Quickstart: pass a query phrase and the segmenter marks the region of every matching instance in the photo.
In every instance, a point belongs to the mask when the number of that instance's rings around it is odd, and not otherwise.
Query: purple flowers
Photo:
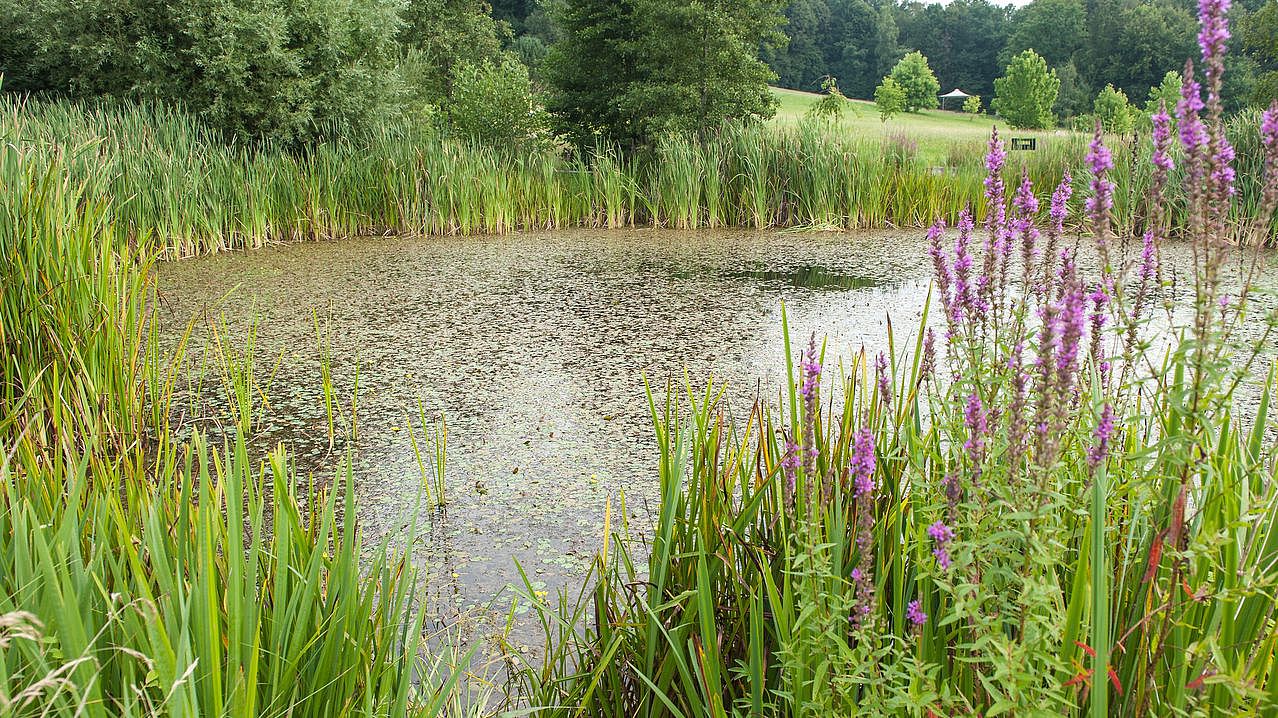
[[[1231,0],[1199,0],[1199,16],[1201,27],[1198,37],[1213,105],[1219,106],[1219,94],[1221,81],[1224,71],[1224,59],[1230,34],[1227,17],[1231,4]]]
[[[906,616],[910,623],[917,627],[924,625],[928,617],[926,613],[922,611],[920,602],[917,600],[913,600],[907,605]]]
[[[978,394],[974,393],[969,396],[965,411],[964,418],[968,433],[968,438],[964,446],[973,465],[974,476],[979,477],[984,456],[985,442],[985,437],[988,432],[988,415],[983,407],[981,399]]]
[[[880,399],[885,409],[890,409],[892,398],[892,392],[891,379],[888,370],[888,364],[884,354],[881,351],[876,358],[875,367]]]
[[[948,570],[952,565],[952,559],[949,554],[947,546],[955,537],[954,529],[939,520],[928,527],[927,532],[933,541],[934,545],[932,552],[938,564],[942,570]]]
[[[863,428],[857,433],[849,466],[853,485],[853,498],[859,498],[873,492],[875,488],[874,476],[875,470],[875,447],[873,433],[867,428]]]
[[[1088,458],[1089,467],[1093,470],[1107,458],[1109,450],[1109,444],[1114,432],[1114,413],[1111,405],[1107,402],[1103,408],[1101,416],[1094,434],[1095,444],[1089,449]]]
[[[1114,167],[1112,155],[1109,149],[1105,146],[1101,124],[1097,122],[1093,140],[1090,145],[1086,160],[1093,177],[1090,185],[1091,193],[1085,204],[1085,211],[1091,221],[1097,244],[1101,252],[1101,257],[1107,268],[1109,263],[1108,248],[1108,238],[1113,207],[1114,184],[1108,179],[1107,174]]]
[[[1278,99],[1271,104],[1270,108],[1263,112],[1260,125],[1260,129],[1261,141],[1267,152],[1271,153],[1278,150]]]
[[[1260,216],[1271,215],[1278,207],[1278,99],[1271,104],[1271,107],[1262,114],[1260,129],[1261,142],[1266,151],[1265,172],[1265,186],[1263,192]]]
[[[1173,162],[1169,152],[1171,136],[1171,119],[1167,111],[1165,100],[1160,105],[1160,109],[1152,117],[1153,128],[1152,135],[1154,149],[1151,161],[1155,168],[1165,174],[1173,168]]]

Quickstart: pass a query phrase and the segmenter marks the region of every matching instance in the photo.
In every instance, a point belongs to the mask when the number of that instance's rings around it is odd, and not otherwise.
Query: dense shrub
[[[5,90],[50,93],[77,98],[104,96],[181,104],[214,127],[236,138],[263,138],[296,145],[340,132],[359,132],[378,127],[403,114],[419,115],[421,108],[445,101],[454,64],[483,62],[501,55],[496,25],[478,0],[194,0],[175,4],[149,0],[0,0],[0,73],[5,74]]]

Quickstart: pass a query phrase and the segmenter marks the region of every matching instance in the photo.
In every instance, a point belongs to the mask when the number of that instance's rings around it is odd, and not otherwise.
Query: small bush
[[[980,96],[971,96],[965,100],[963,107],[963,111],[969,114],[978,115],[982,113],[983,111],[982,101]]]
[[[822,82],[822,89],[825,94],[821,99],[811,105],[806,113],[808,117],[815,119],[822,119],[830,121],[836,121],[841,120],[847,107],[847,99],[838,87],[837,79],[828,75]]]
[[[882,82],[875,90],[875,102],[880,114],[881,121],[885,121],[906,110],[907,98],[905,90],[890,76],[884,78]]]
[[[1094,116],[1101,124],[1105,132],[1122,134],[1132,131],[1134,124],[1135,108],[1130,105],[1126,94],[1115,88],[1112,84],[1106,86],[1098,95],[1094,103]]]

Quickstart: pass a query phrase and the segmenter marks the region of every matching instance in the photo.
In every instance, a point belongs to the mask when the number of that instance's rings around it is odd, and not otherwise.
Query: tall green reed
[[[180,442],[169,432],[168,417],[181,358],[161,351],[155,321],[154,256],[147,233],[123,225],[118,209],[86,179],[72,181],[64,166],[94,161],[99,145],[87,142],[44,155],[38,148],[6,144],[0,150],[0,346],[0,703],[0,714],[24,716],[131,716],[434,715],[459,708],[454,690],[459,673],[426,646],[413,566],[389,545],[365,546],[358,532],[349,465],[326,488],[300,483],[282,449],[272,453],[264,466],[248,454],[242,430],[228,447],[213,448],[200,438]],[[235,347],[226,368],[242,429],[249,429],[258,411],[251,349]],[[119,117],[105,113],[102,125],[113,130]]]
[[[984,173],[980,143],[954,144],[937,161],[921,156],[894,162],[882,143],[836,132],[824,124],[730,126],[696,139],[678,136],[665,137],[649,150],[627,157],[605,147],[578,157],[551,150],[519,151],[453,141],[410,126],[388,126],[356,136],[336,138],[295,153],[273,145],[249,146],[226,142],[179,110],[150,105],[71,103],[6,95],[0,102],[0,138],[35,163],[56,163],[62,176],[83,188],[87,197],[112,199],[103,209],[127,240],[152,244],[167,256],[181,256],[274,242],[375,233],[466,234],[652,224],[677,228],[802,226],[831,229],[924,226],[937,216],[953,224],[972,198],[978,219],[985,212],[979,189]],[[1079,163],[1086,143],[1074,135],[1040,138],[1039,149],[1022,157],[1038,185],[1056,184],[1064,168]],[[1132,140],[1119,155],[1122,190],[1116,217],[1125,226],[1139,220],[1139,209],[1126,203],[1148,180],[1140,144]],[[1260,163],[1254,116],[1237,119],[1232,130],[1247,167]],[[1239,212],[1255,212],[1260,194],[1257,174],[1243,173],[1239,188]]]

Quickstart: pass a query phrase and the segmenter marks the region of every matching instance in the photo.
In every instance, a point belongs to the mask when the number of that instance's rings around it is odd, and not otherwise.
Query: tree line
[[[1019,54],[1032,48],[1061,81],[1053,112],[1061,119],[1092,112],[1095,98],[1108,84],[1132,98],[1141,98],[1170,71],[1180,71],[1186,58],[1196,55],[1197,0],[1035,0],[1021,9],[984,0],[954,0],[944,5],[907,0],[793,0],[786,8],[788,44],[768,57],[783,87],[816,91],[826,76],[835,76],[848,96],[870,99],[881,80],[899,60],[915,50],[926,57],[944,91],[956,88],[985,97],[995,96],[995,82]],[[1233,5],[1235,36],[1228,59],[1227,109],[1234,111],[1248,105],[1266,105],[1278,96],[1278,0],[1240,0]]]
[[[582,146],[601,141],[640,146],[663,132],[706,132],[726,120],[769,117],[775,105],[767,84],[810,90],[838,86],[848,97],[873,98],[888,74],[901,81],[880,95],[904,94],[904,109],[925,108],[932,85],[996,99],[997,83],[1012,67],[1038,65],[1022,58],[1031,48],[1045,68],[1056,91],[1048,110],[1052,121],[1099,112],[1120,92],[1137,104],[1195,53],[1194,0],[1036,0],[1020,10],[983,0],[954,0],[944,5],[898,0],[492,0],[285,0],[41,0],[0,0],[0,73],[5,91],[179,103],[230,137],[300,144],[331,134],[375,129],[393,120],[442,127],[492,143],[570,140]],[[1238,0],[1225,97],[1229,110],[1265,104],[1278,95],[1278,0]]]

